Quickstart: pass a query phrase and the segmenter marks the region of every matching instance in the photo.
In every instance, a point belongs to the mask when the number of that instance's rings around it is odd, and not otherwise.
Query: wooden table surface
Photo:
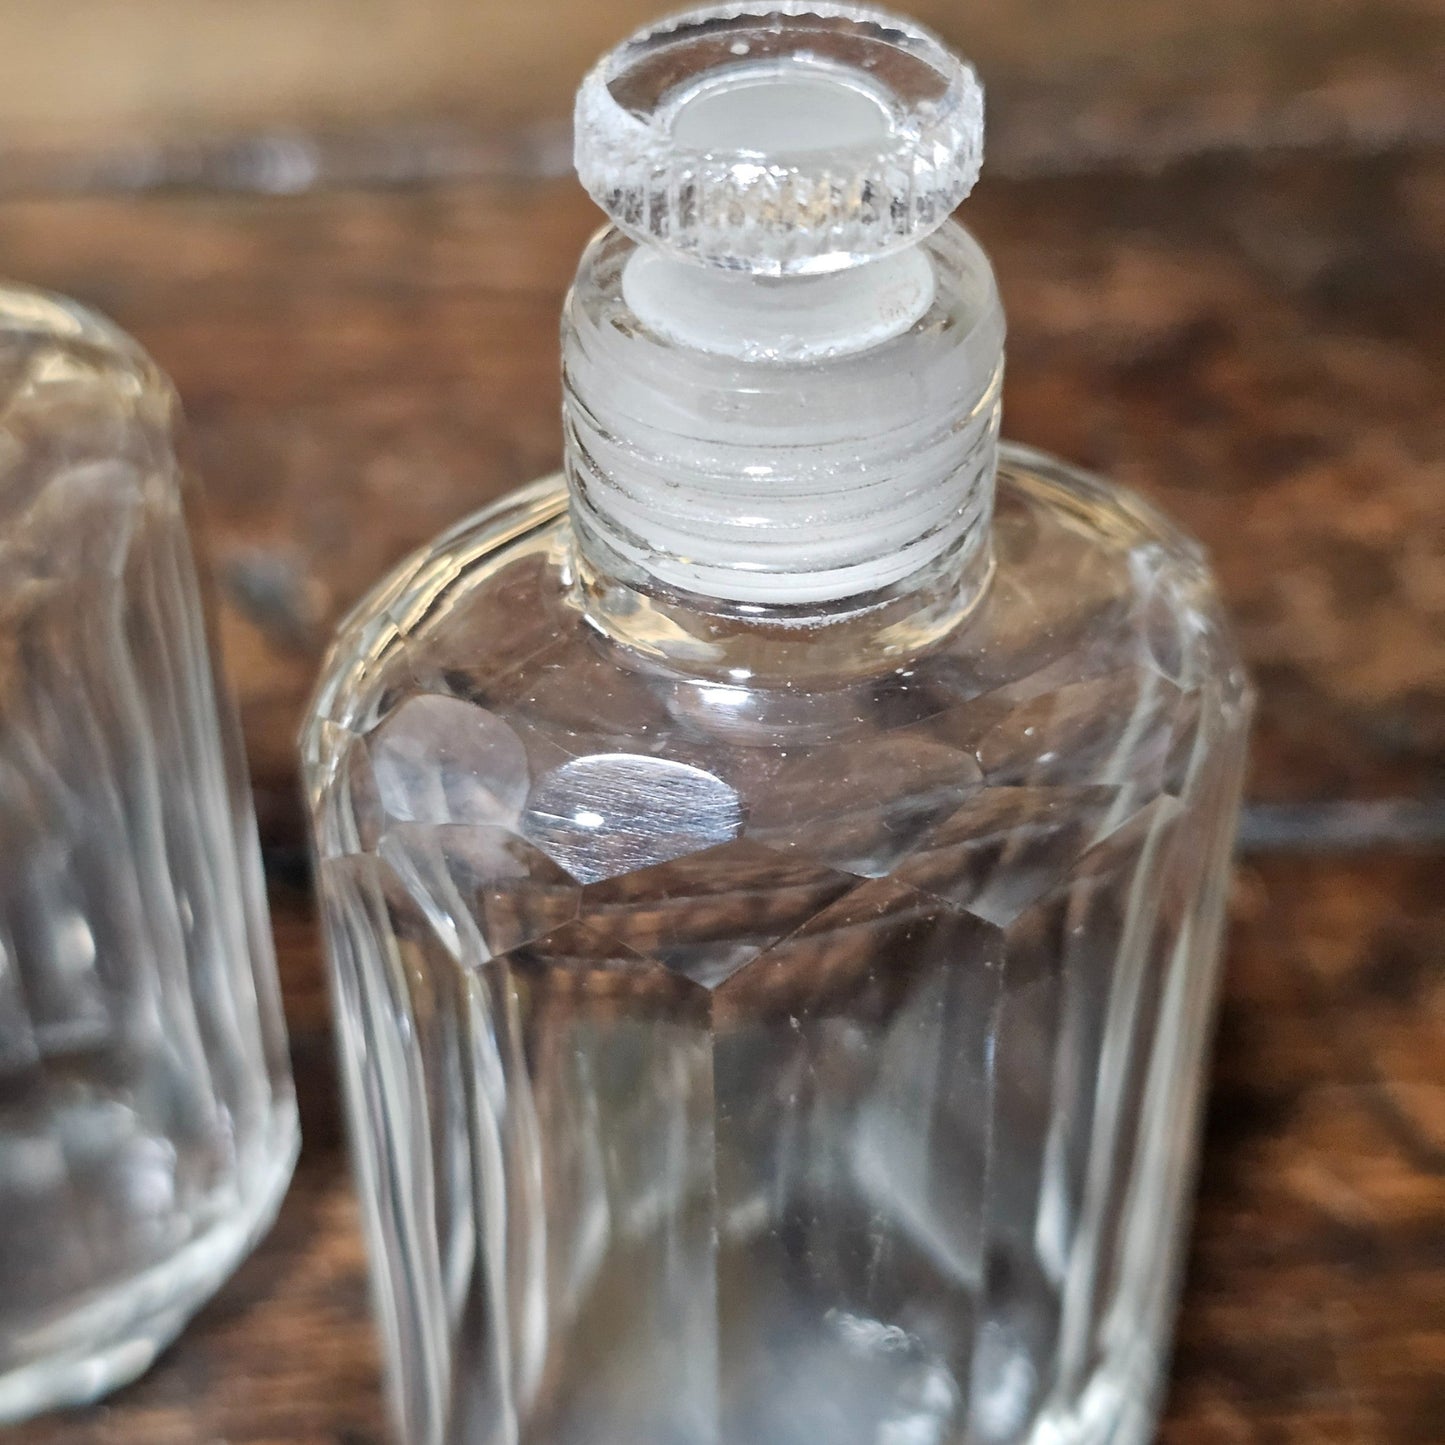
[[[1445,1438],[1445,481],[1445,342],[1445,153],[1421,149],[1184,158],[1154,174],[1120,170],[987,181],[965,214],[995,257],[1012,324],[1006,430],[1137,485],[1180,517],[1211,548],[1263,697],[1238,882],[1200,1203],[1164,1439],[1170,1445],[1436,1445]],[[292,738],[322,646],[338,615],[387,564],[461,514],[559,462],[556,314],[580,244],[598,217],[567,183],[476,180],[276,197],[190,192],[18,200],[0,206],[0,267],[98,305],[143,339],[180,385],[209,494],[227,655],[241,697],[265,837],[306,1141],[295,1184],[274,1233],[148,1376],[104,1405],[11,1431],[6,1445],[379,1445],[385,1438],[356,1215],[339,1132],[323,973],[300,858]]]

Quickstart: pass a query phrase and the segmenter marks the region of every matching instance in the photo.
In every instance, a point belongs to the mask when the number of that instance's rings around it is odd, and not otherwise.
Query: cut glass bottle
[[[794,5],[695,12],[638,36],[603,61],[579,100],[578,169],[617,222],[585,255],[564,323],[567,468],[463,523],[404,564],[353,613],[335,647],[303,741],[352,1122],[393,1401],[402,1438],[417,1445],[1079,1445],[1147,1439],[1160,1387],[1185,1214],[1248,712],[1248,693],[1199,549],[1142,502],[1045,457],[996,443],[1003,326],[988,261],[947,213],[973,181],[979,145],[976,80],[925,31],[870,10]]]

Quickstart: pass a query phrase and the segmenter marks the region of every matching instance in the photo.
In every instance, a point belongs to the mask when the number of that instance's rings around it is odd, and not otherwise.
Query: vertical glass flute
[[[172,448],[173,394],[166,380],[130,339],[76,305],[20,287],[0,288],[0,1052],[0,1421],[93,1398],[138,1375],[228,1274],[274,1216],[294,1165],[298,1132],[248,784],[231,706],[212,671],[206,615],[182,512],[183,485]]]

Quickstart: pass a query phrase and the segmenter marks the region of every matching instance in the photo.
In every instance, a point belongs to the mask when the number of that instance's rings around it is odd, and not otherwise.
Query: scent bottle
[[[565,469],[476,514],[405,563],[350,616],[331,655],[303,742],[353,1134],[397,1426],[408,1445],[1068,1445],[1145,1441],[1159,1393],[1186,1210],[1248,711],[1248,694],[1200,550],[1146,504],[1043,455],[997,444],[1004,321],[987,258],[950,214],[976,179],[982,100],[975,74],[922,28],[871,9],[791,3],[694,11],[635,35],[586,78],[576,107],[578,172],[613,222],[584,253],[563,323]]]
[[[62,298],[0,285],[0,1423],[93,1398],[137,1376],[229,1274],[274,1217],[297,1157],[297,1120],[248,783],[234,712],[212,662],[208,613],[185,521],[191,492],[171,444],[177,406],[169,382],[135,343],[101,318]]]

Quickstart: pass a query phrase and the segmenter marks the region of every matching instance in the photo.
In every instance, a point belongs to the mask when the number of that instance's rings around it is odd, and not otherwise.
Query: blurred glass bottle
[[[910,23],[845,5],[698,11],[634,37],[593,71],[578,97],[578,170],[615,223],[586,252],[564,318],[566,478],[541,482],[460,526],[409,561],[355,612],[335,648],[304,743],[354,1130],[394,1397],[407,1445],[1133,1445],[1146,1439],[1160,1383],[1182,1233],[1248,711],[1247,692],[1199,549],[1144,503],[1040,455],[997,445],[1004,323],[987,257],[949,215],[978,172],[982,104],[973,72]]]
[[[293,1167],[299,1138],[248,784],[231,706],[212,671],[206,613],[183,518],[183,482],[172,448],[175,399],[169,384],[131,339],[79,306],[25,288],[0,288],[0,868],[0,1421],[95,1397],[139,1374],[229,1273],[273,1218]]]

